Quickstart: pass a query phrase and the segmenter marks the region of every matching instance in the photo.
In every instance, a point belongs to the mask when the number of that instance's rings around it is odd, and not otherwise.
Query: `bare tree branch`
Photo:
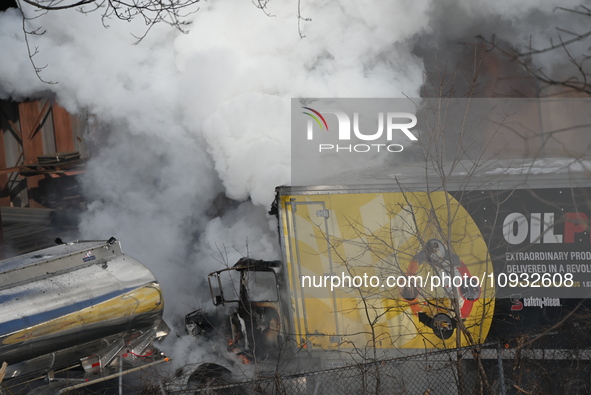
[[[52,6],[53,2],[52,0],[49,4],[51,5],[44,5],[42,2],[29,0],[22,0],[26,3],[34,6],[41,9],[48,10],[61,10],[71,8],[73,8],[87,4],[93,3],[97,0],[82,0],[75,3],[61,6]]]
[[[543,48],[534,48],[530,43],[525,51],[520,52],[499,43],[494,36],[489,39],[480,36],[476,37],[490,46],[490,50],[494,50],[498,51],[503,55],[523,67],[530,75],[546,85],[555,86],[559,86],[591,96],[591,84],[588,77],[589,70],[585,68],[585,63],[590,57],[590,53],[585,53],[574,55],[570,49],[575,44],[584,42],[591,37],[591,29],[585,32],[579,33],[574,32],[561,27],[556,27],[557,31],[573,37],[565,41],[559,33],[558,38],[558,42],[554,44],[554,40],[550,40],[549,45]],[[553,52],[559,50],[564,51],[565,60],[574,66],[573,75],[562,78],[551,76],[549,72],[542,66],[535,66],[532,60],[536,56]],[[570,9],[559,7],[558,10],[571,13],[582,16],[591,20],[591,9],[583,5],[576,9]]]

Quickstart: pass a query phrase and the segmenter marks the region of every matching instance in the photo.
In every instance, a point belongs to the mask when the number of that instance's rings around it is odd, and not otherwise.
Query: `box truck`
[[[355,362],[394,357],[436,349],[482,344],[494,340],[510,343],[516,336],[537,334],[553,324],[572,318],[573,309],[585,307],[591,278],[591,244],[589,224],[591,213],[591,185],[584,163],[561,160],[541,160],[518,164],[494,162],[494,166],[473,172],[445,169],[447,176],[427,174],[421,167],[400,169],[397,176],[362,178],[353,186],[278,186],[271,213],[277,217],[281,260],[268,261],[245,256],[234,265],[209,274],[209,284],[216,311],[197,310],[186,316],[187,332],[216,342],[259,370],[286,373],[330,368]],[[577,343],[576,325],[566,325],[572,332],[554,331],[547,336],[547,348],[570,348]],[[218,377],[230,370],[212,360],[189,379],[195,384],[207,382],[208,372]]]

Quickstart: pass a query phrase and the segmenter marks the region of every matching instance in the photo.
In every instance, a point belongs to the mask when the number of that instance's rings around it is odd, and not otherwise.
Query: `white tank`
[[[113,238],[108,241],[86,241],[59,245],[12,258],[0,262],[0,361],[8,364],[5,380],[30,373],[44,372],[84,361],[89,365],[84,368],[99,368],[109,363],[123,347],[146,347],[157,334],[162,335],[162,327],[168,329],[162,320],[163,302],[161,289],[152,273],[138,261],[122,253],[120,243]]]

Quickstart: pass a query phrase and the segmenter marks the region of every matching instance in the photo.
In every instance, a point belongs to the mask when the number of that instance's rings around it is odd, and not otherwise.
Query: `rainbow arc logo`
[[[418,139],[409,130],[418,123],[415,114],[403,112],[377,112],[373,114],[364,114],[366,121],[369,117],[369,122],[362,123],[358,112],[348,113],[339,109],[323,109],[322,113],[310,107],[302,107],[302,113],[308,116],[307,120],[306,137],[308,141],[314,140],[314,120],[320,130],[329,131],[328,123],[323,115],[330,114],[336,117],[337,126],[336,132],[323,134],[322,141],[330,139],[330,143],[325,142],[318,144],[318,152],[330,151],[363,152],[375,151],[401,152],[404,148],[401,144],[392,142],[394,138],[394,133],[401,132],[412,142]],[[377,132],[371,122],[377,114]],[[338,142],[360,142],[360,144],[334,144]]]
[[[303,107],[301,108],[311,111],[309,112],[303,112],[303,114],[305,114],[309,116],[316,121],[320,128],[328,131],[328,126],[326,121],[324,117],[317,111],[311,108],[307,107]]]

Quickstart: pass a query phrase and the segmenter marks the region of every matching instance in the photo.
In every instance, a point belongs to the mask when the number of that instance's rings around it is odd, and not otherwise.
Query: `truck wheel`
[[[236,387],[207,390],[210,388],[232,384],[231,373],[226,367],[212,363],[207,363],[198,367],[188,378],[186,389],[206,389],[206,394],[229,394],[236,395],[245,393],[240,387]]]

